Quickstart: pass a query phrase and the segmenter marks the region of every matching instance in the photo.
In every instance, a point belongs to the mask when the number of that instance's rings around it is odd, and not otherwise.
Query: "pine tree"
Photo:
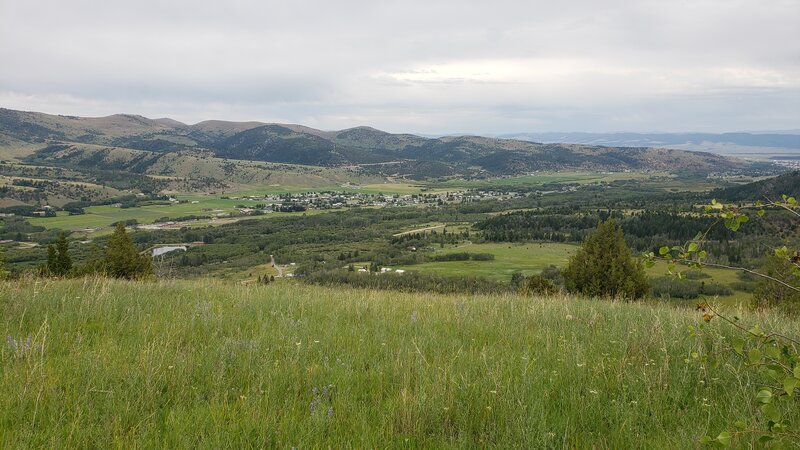
[[[611,297],[631,299],[636,299],[645,296],[649,289],[649,283],[641,261],[632,259],[631,254],[625,243],[622,231],[612,218],[599,224],[597,230],[588,236],[582,246],[571,259],[563,274],[565,286],[569,292],[598,297]]]
[[[69,254],[68,245],[65,233],[61,232],[55,245],[49,245],[48,247],[47,264],[46,265],[47,271],[50,275],[62,277],[68,275],[72,268],[72,260]]]
[[[106,248],[105,263],[106,273],[110,276],[115,278],[138,279],[152,275],[153,272],[151,259],[145,255],[139,255],[135,246],[126,231],[124,224],[118,223],[114,232],[109,240]]]
[[[40,268],[42,273],[39,275],[52,275],[55,268],[57,264],[57,255],[56,250],[54,245],[50,244],[47,248],[47,260],[44,268]]]

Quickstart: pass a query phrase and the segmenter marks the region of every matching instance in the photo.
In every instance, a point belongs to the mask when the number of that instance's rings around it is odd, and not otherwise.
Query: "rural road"
[[[272,267],[276,269],[278,273],[277,277],[282,277],[283,275],[283,269],[275,263],[275,260],[273,256],[274,255],[270,255],[271,260],[270,264],[271,262]]]

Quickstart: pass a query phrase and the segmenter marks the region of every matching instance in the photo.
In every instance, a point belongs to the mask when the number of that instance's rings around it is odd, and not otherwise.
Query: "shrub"
[[[552,295],[558,292],[560,290],[551,281],[539,275],[532,275],[526,279],[523,293],[531,295]]]
[[[630,299],[636,299],[645,295],[649,290],[649,283],[642,264],[640,260],[634,260],[625,243],[622,231],[612,218],[600,224],[595,231],[587,237],[581,248],[574,254],[563,273],[566,288],[570,292],[599,297],[616,297]]]
[[[138,279],[145,278],[152,275],[153,271],[150,257],[146,255],[140,255],[126,231],[123,223],[118,223],[113,234],[109,240],[106,249],[105,262],[104,267],[107,274],[115,278]]]
[[[762,278],[755,289],[752,302],[755,308],[776,307],[788,313],[793,314],[800,312],[800,292],[782,284],[766,278]],[[800,272],[785,253],[784,248],[767,257],[760,273],[784,282],[790,286],[800,287]]]

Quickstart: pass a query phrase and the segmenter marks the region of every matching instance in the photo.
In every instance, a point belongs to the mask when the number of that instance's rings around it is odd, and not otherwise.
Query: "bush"
[[[641,261],[632,259],[630,251],[625,243],[622,231],[612,218],[599,224],[595,232],[589,235],[579,250],[573,256],[563,273],[565,286],[569,292],[590,296],[635,299],[642,297],[649,291],[649,283]]]
[[[728,286],[720,283],[712,282],[706,283],[701,281],[700,290],[700,294],[715,296],[713,295],[724,296],[728,296],[733,294],[732,289]]]
[[[748,293],[752,293],[756,291],[757,284],[752,282],[738,281],[730,283],[730,287],[735,290]]]
[[[522,293],[530,295],[552,295],[558,292],[560,290],[551,281],[539,275],[532,275],[526,279]]]
[[[800,310],[800,293],[786,286],[762,277],[755,290],[752,301],[754,308],[761,308],[776,307],[790,314],[797,314]],[[767,257],[764,265],[761,269],[761,273],[784,282],[791,286],[800,287],[800,271],[792,262],[786,253],[784,248]]]
[[[700,295],[700,282],[685,280],[680,280],[672,276],[661,276],[653,280],[652,285],[652,294],[656,297],[666,298],[695,299]]]
[[[712,276],[700,270],[694,269],[683,272],[683,277],[690,280],[708,279]]]

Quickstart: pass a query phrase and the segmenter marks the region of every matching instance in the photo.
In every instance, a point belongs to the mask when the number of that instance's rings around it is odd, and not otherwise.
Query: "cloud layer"
[[[0,106],[64,114],[97,115],[126,112],[156,117],[168,116],[191,123],[211,118],[292,122],[329,129],[367,124],[392,131],[495,133],[521,131],[711,131],[800,129],[800,2],[793,0],[596,1],[584,0],[555,2],[498,0],[486,2],[394,0],[380,1],[190,1],[0,0]]]

